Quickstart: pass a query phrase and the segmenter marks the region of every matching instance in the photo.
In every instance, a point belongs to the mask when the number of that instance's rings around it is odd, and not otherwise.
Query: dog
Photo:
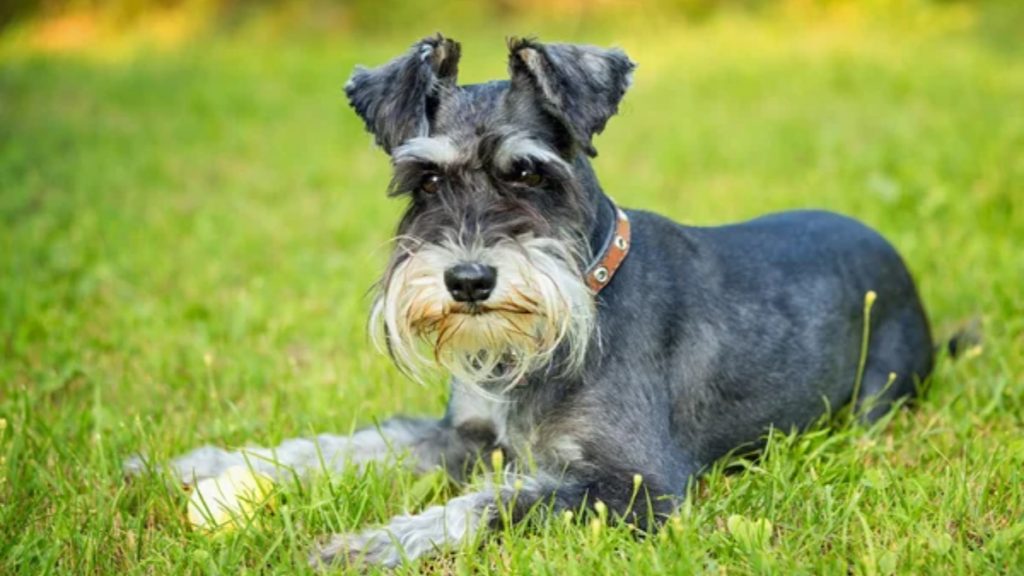
[[[651,212],[620,209],[601,187],[592,168],[596,137],[616,112],[631,83],[634,64],[623,50],[510,38],[507,80],[460,86],[457,81],[461,44],[437,34],[417,42],[408,52],[375,69],[358,67],[344,88],[350,103],[394,166],[388,193],[408,203],[374,301],[371,324],[383,347],[403,371],[420,380],[440,369],[451,374],[451,396],[442,418],[395,417],[349,435],[289,440],[277,447],[228,451],[207,445],[173,462],[171,468],[186,483],[217,475],[233,465],[248,465],[276,477],[383,461],[398,462],[418,472],[442,469],[461,482],[482,458],[499,449],[511,465],[505,481],[363,532],[333,536],[312,555],[314,565],[396,566],[480,536],[505,521],[596,506],[651,531],[681,503],[690,481],[737,447],[757,446],[769,429],[801,429],[849,404],[862,421],[872,422],[914,396],[933,368],[934,349],[928,321],[909,271],[895,249],[880,234],[850,218],[821,211],[792,211],[719,227],[688,227]]]

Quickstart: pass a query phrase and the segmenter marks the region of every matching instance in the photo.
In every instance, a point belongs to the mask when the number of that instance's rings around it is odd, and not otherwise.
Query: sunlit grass
[[[125,483],[121,460],[139,450],[163,459],[205,443],[236,446],[322,432],[344,432],[397,412],[439,415],[445,403],[444,384],[409,384],[366,338],[367,291],[380,271],[400,204],[384,198],[388,165],[343,101],[341,86],[355,62],[379,63],[439,26],[431,22],[387,35],[190,37],[161,51],[135,47],[117,58],[7,48],[0,74],[0,418],[0,572],[36,574],[302,573],[315,535],[381,522],[399,512],[441,502],[456,491],[435,475],[422,481],[393,468],[281,487],[283,502],[267,528],[212,538],[188,530],[184,494],[153,477]],[[693,488],[693,497],[666,530],[654,538],[638,538],[625,526],[551,523],[511,528],[476,551],[461,551],[399,571],[468,574],[778,573],[784,574],[1004,573],[1024,564],[1024,441],[1020,440],[1024,393],[1024,61],[977,33],[974,9],[955,5],[867,25],[863,15],[823,18],[812,28],[806,15],[728,16],[702,24],[580,25],[561,33],[558,23],[452,23],[443,30],[464,42],[463,78],[480,81],[505,74],[504,34],[538,31],[545,38],[621,43],[641,64],[621,115],[598,140],[596,168],[609,192],[623,205],[653,209],[692,224],[711,225],[787,208],[822,207],[854,215],[879,229],[899,247],[917,278],[938,336],[977,316],[985,326],[982,352],[955,363],[941,361],[924,404],[872,429],[818,430],[801,437],[774,435],[764,458],[719,467]]]

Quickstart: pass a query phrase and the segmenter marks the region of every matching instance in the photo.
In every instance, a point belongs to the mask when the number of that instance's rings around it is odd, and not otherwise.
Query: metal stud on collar
[[[586,270],[586,283],[595,295],[608,285],[630,250],[631,239],[630,224],[628,216],[612,202],[612,207],[615,211],[616,219],[611,230],[605,240],[605,244]]]

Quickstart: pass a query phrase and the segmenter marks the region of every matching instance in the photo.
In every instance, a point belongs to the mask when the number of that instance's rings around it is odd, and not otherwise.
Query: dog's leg
[[[880,367],[870,367],[865,369],[862,381],[862,389],[855,405],[856,415],[863,424],[870,425],[876,422],[892,410],[896,403],[903,399],[912,400],[916,395],[916,386],[914,375],[906,372],[902,375],[894,371],[887,370]]]
[[[560,512],[566,510],[577,512],[585,505],[592,506],[600,500],[612,516],[634,522],[643,529],[653,528],[660,518],[670,513],[676,504],[646,484],[637,485],[631,475],[621,478],[605,478],[590,482],[558,480],[548,477],[530,478],[452,499],[444,505],[428,508],[419,514],[394,517],[386,526],[354,534],[336,534],[312,555],[310,562],[315,567],[338,565],[375,565],[394,568],[406,560],[413,560],[466,543],[472,543],[483,532],[500,528],[503,519],[518,523],[532,513]]]
[[[431,507],[416,515],[407,515],[395,517],[385,526],[355,534],[337,534],[315,552],[310,559],[310,564],[315,567],[324,567],[332,565],[377,565],[393,569],[404,561],[419,558],[438,550],[450,549],[464,542],[470,542],[498,516],[498,506],[500,502],[510,499],[513,489],[504,487],[491,491],[484,491],[453,498],[444,505]]]
[[[467,441],[443,421],[422,418],[394,417],[377,426],[363,428],[350,435],[320,435],[315,438],[299,438],[287,440],[275,448],[254,447],[231,451],[212,446],[204,446],[174,460],[169,467],[172,473],[186,484],[219,475],[232,466],[245,466],[276,478],[294,475],[304,477],[315,471],[338,471],[348,465],[361,466],[369,462],[391,462],[400,461],[420,473],[446,464],[451,469],[463,462],[472,449]],[[128,474],[139,474],[147,469],[146,461],[139,457],[134,457],[123,466]]]
[[[860,392],[855,405],[858,416],[865,424],[872,424],[889,412],[901,399],[913,400],[917,395],[918,382],[917,375],[930,373],[932,368],[933,346],[923,314],[909,307],[905,310],[892,313],[873,330]]]

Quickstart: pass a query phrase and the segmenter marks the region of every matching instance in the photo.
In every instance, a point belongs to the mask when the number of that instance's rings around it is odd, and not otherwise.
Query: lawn
[[[179,42],[56,51],[38,47],[19,31],[0,38],[0,550],[3,574],[305,574],[307,553],[319,535],[378,523],[397,513],[439,503],[457,491],[435,476],[420,480],[393,468],[279,486],[281,505],[260,524],[218,538],[191,531],[185,519],[186,494],[154,475],[126,482],[120,465],[135,452],[163,460],[200,445],[271,445],[289,437],[350,430],[396,413],[440,414],[447,394],[443,381],[418,385],[405,379],[367,339],[368,291],[381,269],[401,201],[385,198],[389,165],[345,103],[341,87],[355,63],[378,64],[437,27],[464,43],[462,79],[471,82],[505,75],[503,34],[536,31],[543,38],[620,44],[641,64],[622,110],[597,141],[596,171],[620,204],[657,210],[686,223],[713,225],[789,208],[821,207],[855,216],[882,231],[901,251],[913,272],[939,338],[972,320],[983,325],[984,345],[956,361],[940,360],[923,404],[873,428],[825,427],[803,436],[774,435],[764,458],[714,470],[694,488],[689,502],[656,538],[637,538],[626,526],[552,523],[507,529],[482,545],[404,567],[398,573],[469,574],[980,574],[1024,570],[1024,50],[979,4],[942,3],[893,15],[840,11],[819,14],[725,15],[694,24],[663,20],[560,29],[558,23],[409,26],[402,32],[351,34],[269,32],[261,28]],[[770,534],[741,529],[761,519],[771,522]]]

